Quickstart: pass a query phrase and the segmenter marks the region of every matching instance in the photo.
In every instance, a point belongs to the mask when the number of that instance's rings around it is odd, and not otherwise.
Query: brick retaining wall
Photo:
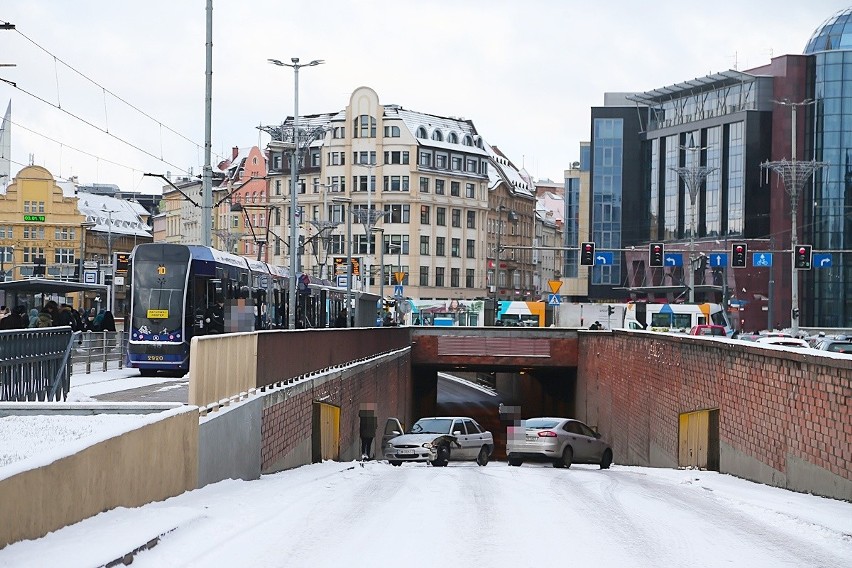
[[[769,348],[742,342],[643,332],[616,332],[610,334],[581,333],[576,412],[610,437],[617,463],[666,467],[678,466],[678,414],[703,409],[719,409],[720,471],[790,489],[852,500],[852,360],[814,353]]]

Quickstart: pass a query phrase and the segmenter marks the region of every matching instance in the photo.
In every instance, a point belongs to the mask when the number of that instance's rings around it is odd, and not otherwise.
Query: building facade
[[[36,277],[70,281],[86,281],[110,285],[112,308],[116,316],[124,315],[127,307],[125,281],[117,274],[112,260],[117,253],[129,254],[136,244],[153,240],[147,224],[148,212],[140,204],[104,195],[80,192],[74,183],[55,180],[49,170],[32,164],[20,170],[0,197],[0,276],[8,280]],[[76,307],[108,308],[107,298],[88,292]]]
[[[489,153],[471,120],[431,115],[381,103],[374,90],[362,86],[353,92],[345,109],[337,113],[300,117],[300,163],[297,190],[297,220],[303,245],[298,251],[299,266],[309,275],[336,277],[346,274],[347,234],[351,234],[353,265],[353,288],[390,295],[391,287],[401,283],[406,297],[419,298],[473,299],[486,297],[488,282],[486,263],[489,253],[488,235],[489,205]],[[273,138],[268,147],[270,203],[281,209],[281,216],[273,219],[271,229],[279,241],[271,249],[274,263],[289,266],[287,243],[290,217],[290,161],[293,151],[292,116],[281,127],[263,127]],[[529,207],[529,229],[531,241],[534,206]],[[398,284],[393,273],[402,273],[403,279]]]

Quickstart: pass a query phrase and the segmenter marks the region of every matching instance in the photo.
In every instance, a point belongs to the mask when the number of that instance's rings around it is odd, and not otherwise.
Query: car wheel
[[[442,445],[437,448],[437,456],[435,460],[430,463],[435,467],[443,467],[447,466],[450,458],[450,447],[446,445]]]
[[[507,459],[509,467],[510,466],[516,466],[514,467],[520,466],[523,462],[523,460],[519,458],[514,457],[510,457]]]
[[[601,460],[600,465],[600,469],[608,469],[612,463],[613,459],[612,451],[608,448],[604,453]]]
[[[476,463],[480,466],[487,466],[489,459],[489,455],[487,447],[483,446],[480,450],[477,457]]]
[[[401,464],[402,462],[398,460],[390,460],[390,462],[389,463],[393,466],[397,466],[395,467],[401,466]]]
[[[572,464],[573,460],[573,451],[570,446],[566,446],[562,454],[561,458],[554,462],[554,467],[559,467],[570,468]]]

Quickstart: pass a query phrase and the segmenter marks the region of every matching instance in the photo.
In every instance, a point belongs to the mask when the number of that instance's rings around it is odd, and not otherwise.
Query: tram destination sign
[[[25,214],[23,217],[23,221],[26,222],[45,222],[46,216],[44,215],[39,215]]]

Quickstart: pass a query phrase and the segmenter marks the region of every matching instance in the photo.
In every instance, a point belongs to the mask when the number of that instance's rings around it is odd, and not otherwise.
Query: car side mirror
[[[461,431],[460,431],[456,430],[458,431],[453,431],[452,434],[454,436],[458,436],[462,435]]]
[[[398,430],[393,430],[391,433],[394,435],[401,435],[401,432],[397,431]]]

